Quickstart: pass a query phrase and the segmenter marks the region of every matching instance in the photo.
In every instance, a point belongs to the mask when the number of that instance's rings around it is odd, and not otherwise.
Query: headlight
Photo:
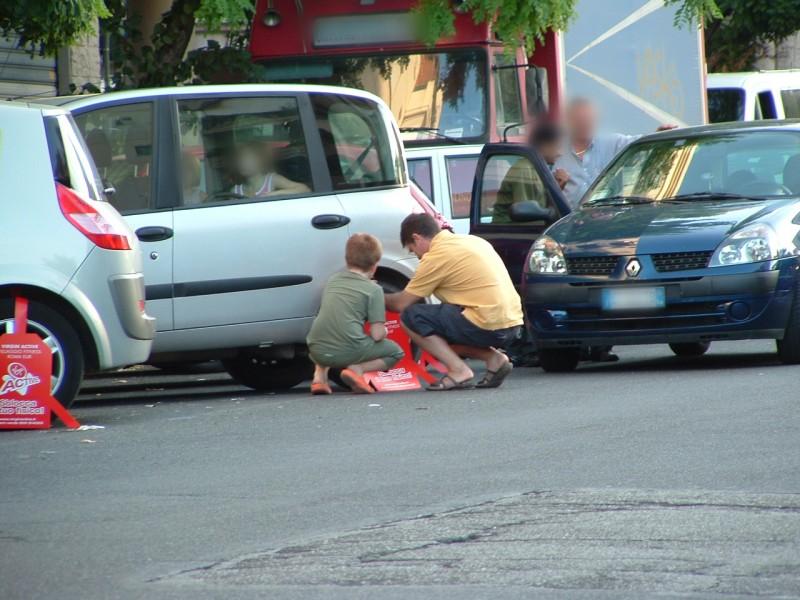
[[[542,236],[537,239],[532,248],[529,260],[529,269],[531,273],[540,274],[566,274],[567,270],[563,252],[560,245],[554,240],[547,236]]]
[[[775,231],[769,226],[765,224],[752,224],[730,235],[717,249],[711,259],[710,266],[726,266],[764,261],[778,258],[780,254]]]

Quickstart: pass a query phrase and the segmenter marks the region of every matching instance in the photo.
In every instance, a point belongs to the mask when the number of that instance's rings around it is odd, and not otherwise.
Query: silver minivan
[[[304,339],[319,307],[323,286],[330,275],[343,268],[345,239],[354,232],[369,232],[381,238],[385,251],[376,277],[387,289],[400,289],[413,273],[417,262],[399,243],[399,224],[406,215],[421,210],[408,189],[405,161],[397,127],[387,106],[376,96],[355,90],[320,86],[246,84],[226,86],[193,86],[130,91],[50,100],[71,110],[107,186],[116,189],[110,200],[137,234],[144,256],[148,312],[158,318],[152,360],[154,364],[219,358],[238,381],[255,389],[278,389],[294,386],[310,374]]]
[[[154,319],[146,314],[141,254],[135,235],[114,208],[106,202],[102,185],[79,133],[69,113],[57,108],[16,103],[1,103],[0,108],[0,218],[0,332],[14,332],[13,298],[21,295],[29,300],[29,331],[39,334],[53,351],[52,388],[57,399],[68,407],[76,396],[85,371],[97,371],[138,363],[148,358],[155,331]]]

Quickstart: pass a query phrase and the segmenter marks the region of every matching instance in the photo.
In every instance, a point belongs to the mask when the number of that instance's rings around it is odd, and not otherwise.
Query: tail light
[[[98,247],[110,250],[130,250],[130,245],[127,235],[116,230],[115,226],[111,223],[76,192],[63,184],[56,182],[57,193],[60,209],[70,223]]]

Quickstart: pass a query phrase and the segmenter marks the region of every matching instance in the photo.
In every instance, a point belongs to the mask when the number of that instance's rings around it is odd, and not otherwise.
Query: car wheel
[[[580,353],[579,349],[539,349],[539,359],[541,368],[546,372],[557,373],[571,372],[576,369],[580,358]]]
[[[776,341],[778,354],[781,361],[786,364],[800,364],[800,279],[795,284],[795,290],[793,302],[788,322],[785,331],[783,339]]]
[[[706,353],[710,347],[710,342],[697,342],[695,343],[670,343],[669,346],[674,354],[679,357],[699,357]]]
[[[234,380],[243,385],[259,391],[268,391],[287,390],[310,378],[313,374],[313,365],[306,357],[299,357],[292,359],[273,359],[262,357],[255,353],[243,353],[235,358],[224,360],[222,364]]]
[[[84,373],[84,357],[79,336],[67,319],[50,307],[37,301],[29,301],[28,314],[28,332],[38,334],[52,350],[53,366],[51,377],[51,390],[53,395],[63,406],[68,408],[73,404],[81,385]],[[7,333],[13,331],[13,302],[9,299],[0,300],[0,333]]]

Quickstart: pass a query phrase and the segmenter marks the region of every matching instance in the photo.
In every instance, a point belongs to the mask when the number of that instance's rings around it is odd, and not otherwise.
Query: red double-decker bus
[[[523,48],[518,46],[510,54],[488,24],[475,24],[470,14],[459,12],[459,2],[454,2],[456,34],[429,47],[417,40],[412,11],[416,0],[259,0],[252,29],[251,50],[254,61],[264,65],[266,80],[339,85],[367,90],[381,97],[394,113],[408,147],[455,142],[476,144],[522,137],[525,129],[518,125],[527,120],[528,107],[543,111],[548,95],[553,106],[559,100],[557,36],[551,33],[529,58]],[[528,69],[529,63],[540,69]]]

